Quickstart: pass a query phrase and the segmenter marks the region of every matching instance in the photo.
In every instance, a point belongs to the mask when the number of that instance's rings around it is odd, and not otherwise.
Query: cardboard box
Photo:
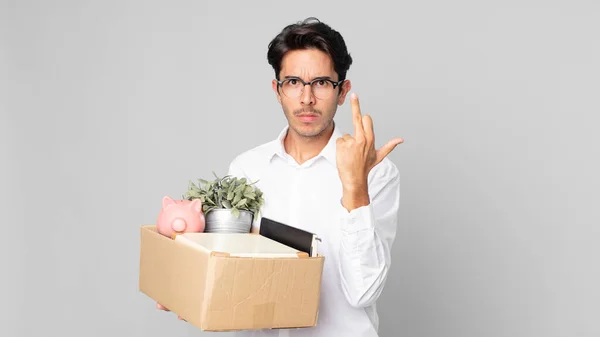
[[[154,225],[143,225],[141,231],[139,290],[198,328],[207,331],[227,331],[261,329],[294,328],[311,327],[317,325],[323,266],[324,256],[310,257],[303,252],[291,257],[277,257],[235,256],[228,252],[195,247],[184,240],[178,240],[161,235]],[[252,237],[260,234],[244,234]]]

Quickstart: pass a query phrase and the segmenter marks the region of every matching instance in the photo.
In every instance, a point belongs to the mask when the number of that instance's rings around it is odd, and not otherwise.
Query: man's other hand
[[[158,309],[166,311],[170,311],[169,309],[159,303],[157,303],[156,306]],[[186,320],[182,319],[178,314],[178,319],[180,320],[184,320],[184,321]]]

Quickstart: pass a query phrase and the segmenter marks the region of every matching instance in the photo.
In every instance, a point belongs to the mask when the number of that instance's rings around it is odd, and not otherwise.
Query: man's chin
[[[294,127],[295,132],[299,135],[303,137],[314,137],[318,136],[322,134],[326,128],[325,126],[319,125],[313,125],[309,126],[298,126]]]

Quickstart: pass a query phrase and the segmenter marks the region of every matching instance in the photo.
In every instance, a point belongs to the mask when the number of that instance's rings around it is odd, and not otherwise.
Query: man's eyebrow
[[[333,79],[329,76],[318,76],[310,80],[316,80],[327,79],[331,80]],[[300,77],[298,76],[290,75],[283,77],[286,79],[300,79]]]
[[[331,80],[333,79],[329,76],[320,76],[316,77],[312,80],[317,79],[327,79]]]

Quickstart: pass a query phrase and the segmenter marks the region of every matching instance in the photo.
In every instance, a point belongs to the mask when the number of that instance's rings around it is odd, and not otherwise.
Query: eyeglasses
[[[329,98],[336,88],[343,83],[343,80],[336,82],[326,78],[316,78],[308,82],[296,77],[292,77],[282,80],[277,80],[278,84],[281,88],[284,95],[290,98],[297,98],[302,94],[306,85],[310,85],[314,96],[319,99],[325,99]]]

